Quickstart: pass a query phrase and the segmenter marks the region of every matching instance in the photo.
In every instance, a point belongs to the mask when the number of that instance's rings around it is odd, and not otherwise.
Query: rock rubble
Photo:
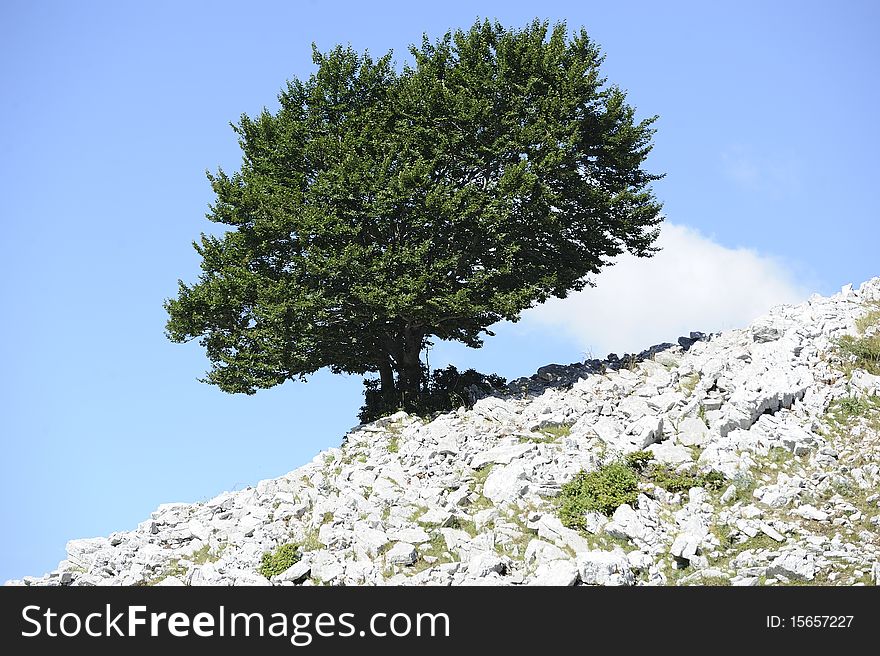
[[[880,569],[880,429],[875,413],[857,413],[844,421],[832,410],[844,399],[866,399],[864,407],[879,409],[880,378],[858,368],[849,372],[834,348],[841,335],[855,334],[856,321],[880,300],[880,277],[827,298],[815,295],[803,304],[778,306],[745,329],[707,335],[696,333],[634,355],[543,367],[533,376],[511,382],[508,395],[480,398],[474,405],[427,420],[401,413],[350,430],[339,447],[320,452],[313,461],[281,477],[201,503],[164,503],[133,531],[68,542],[66,559],[46,575],[7,582],[22,585],[534,585],[781,584],[797,582],[852,585],[876,584]],[[580,531],[564,526],[555,512],[561,486],[583,470],[591,471],[623,455],[645,449],[667,467],[720,472],[726,479],[719,491],[697,487],[675,493],[643,481],[636,502],[619,506],[610,516],[589,512]],[[262,556],[289,542],[298,545],[301,559],[280,573],[261,570]]]

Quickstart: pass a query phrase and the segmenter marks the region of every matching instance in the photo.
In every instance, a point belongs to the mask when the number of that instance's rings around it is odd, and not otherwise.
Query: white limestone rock
[[[623,504],[614,511],[611,521],[603,527],[605,532],[614,537],[627,540],[637,540],[645,537],[647,530],[639,514],[628,504]]]
[[[589,543],[575,531],[564,526],[558,518],[552,515],[544,514],[536,523],[537,532],[539,537],[557,544],[571,549],[576,553],[590,551]]]
[[[628,560],[625,553],[621,550],[609,551],[597,551],[580,552],[577,556],[577,565],[581,581],[585,584],[590,585],[618,586],[623,585],[633,585],[635,580]]]
[[[656,462],[674,466],[693,461],[692,454],[688,448],[668,442],[653,443],[646,449],[652,453]]]
[[[880,277],[827,299],[816,295],[804,304],[777,306],[747,329],[687,337],[676,347],[652,348],[638,356],[543,367],[537,375],[512,382],[513,394],[492,396],[426,421],[403,412],[351,429],[338,448],[327,449],[296,471],[203,502],[163,504],[133,530],[68,543],[66,559],[42,577],[19,576],[12,584],[44,586],[133,585],[160,581],[162,585],[269,585],[259,572],[262,555],[282,543],[308,545],[300,561],[270,581],[276,585],[380,585],[631,584],[637,571],[640,584],[666,584],[668,563],[693,569],[680,582],[698,584],[722,575],[736,585],[817,579],[850,586],[879,576],[880,496],[880,447],[874,427],[861,410],[845,417],[842,429],[829,425],[828,405],[850,397],[861,399],[880,393],[879,377],[856,368],[849,380],[841,371],[833,349],[842,335],[854,333],[856,321],[880,295]],[[658,463],[676,467],[697,456],[700,470],[718,470],[728,478],[721,496],[699,488],[672,495],[643,478],[637,503],[619,507],[610,518],[595,512],[584,513],[581,524],[589,536],[561,525],[555,498],[578,471],[593,471],[623,454],[647,447]],[[638,547],[630,553],[597,551],[589,545],[604,542],[603,531]],[[569,434],[553,440],[534,430],[551,425],[570,426]],[[765,533],[776,545],[755,541]],[[388,451],[393,437],[399,448]]]
[[[469,464],[474,469],[479,469],[491,463],[508,464],[514,460],[535,449],[535,444],[523,443],[525,444],[511,444],[499,446],[474,455]]]
[[[539,565],[533,578],[529,581],[529,585],[534,586],[542,586],[569,587],[575,585],[579,579],[579,572],[577,566],[572,562],[568,560],[555,560]]]
[[[806,581],[810,581],[814,579],[816,570],[815,557],[813,554],[800,549],[795,549],[782,554],[775,558],[767,570],[767,577],[782,576],[791,579]]]
[[[709,440],[709,429],[703,420],[698,417],[684,417],[678,426],[677,441],[684,446],[693,446],[702,447]]]
[[[512,502],[522,496],[528,488],[529,483],[526,468],[519,464],[515,463],[510,465],[493,467],[483,486],[483,495],[497,505]]]
[[[308,578],[311,572],[311,557],[307,554],[284,571],[272,577],[271,582],[275,584],[290,583],[299,583]]]
[[[481,551],[472,555],[467,564],[468,575],[472,577],[476,577],[480,578],[488,576],[493,573],[502,574],[506,571],[507,565],[504,558],[493,552]]]
[[[539,567],[555,560],[562,560],[567,558],[567,554],[557,546],[549,542],[539,539],[533,539],[529,541],[524,553],[523,560],[527,567]]]

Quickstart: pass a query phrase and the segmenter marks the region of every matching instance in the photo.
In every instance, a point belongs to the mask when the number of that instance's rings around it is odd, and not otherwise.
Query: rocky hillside
[[[10,584],[55,585],[576,584],[876,584],[880,571],[880,384],[873,347],[880,341],[880,277],[855,290],[849,285],[831,299],[815,296],[802,305],[778,307],[746,329],[705,336],[698,333],[630,357],[543,368],[533,377],[514,381],[508,395],[483,398],[473,406],[425,420],[402,413],[351,430],[336,447],[286,475],[200,503],[163,504],[134,531],[68,542],[67,557],[54,572]]]

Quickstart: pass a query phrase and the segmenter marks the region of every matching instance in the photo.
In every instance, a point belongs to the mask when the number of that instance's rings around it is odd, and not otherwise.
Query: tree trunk
[[[396,401],[396,388],[394,378],[394,372],[390,358],[380,365],[379,369],[380,381],[380,391],[384,402],[389,406]]]
[[[399,391],[403,394],[404,407],[408,406],[408,401],[416,399],[421,392],[422,373],[421,369],[420,354],[422,346],[423,336],[421,331],[407,326],[404,330],[403,348],[397,361]]]
[[[384,364],[380,366],[380,374],[381,388],[384,394],[386,389],[393,391],[394,395],[393,401],[409,411],[413,408],[412,402],[421,395],[422,373],[420,355],[424,340],[424,330],[407,323],[398,334],[386,334],[382,342],[388,355],[387,369]],[[396,386],[393,379],[393,373],[397,374]]]
[[[408,398],[412,398],[418,395],[421,391],[421,364],[417,353],[412,361],[408,357],[399,367],[399,385],[400,391]]]

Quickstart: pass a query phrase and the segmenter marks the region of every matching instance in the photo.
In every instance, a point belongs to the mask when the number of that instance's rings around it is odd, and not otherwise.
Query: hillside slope
[[[350,430],[339,447],[319,453],[312,462],[281,477],[201,503],[163,504],[134,531],[69,542],[66,558],[53,573],[8,583],[33,585],[422,584],[786,584],[876,584],[880,571],[880,377],[867,372],[874,364],[838,348],[841,336],[852,335],[849,345],[877,335],[880,277],[854,290],[850,285],[831,298],[815,296],[802,305],[777,307],[745,329],[681,339],[679,345],[661,345],[635,357],[544,368],[536,376],[512,382],[509,396],[481,398],[474,406],[425,420],[402,413]]]

